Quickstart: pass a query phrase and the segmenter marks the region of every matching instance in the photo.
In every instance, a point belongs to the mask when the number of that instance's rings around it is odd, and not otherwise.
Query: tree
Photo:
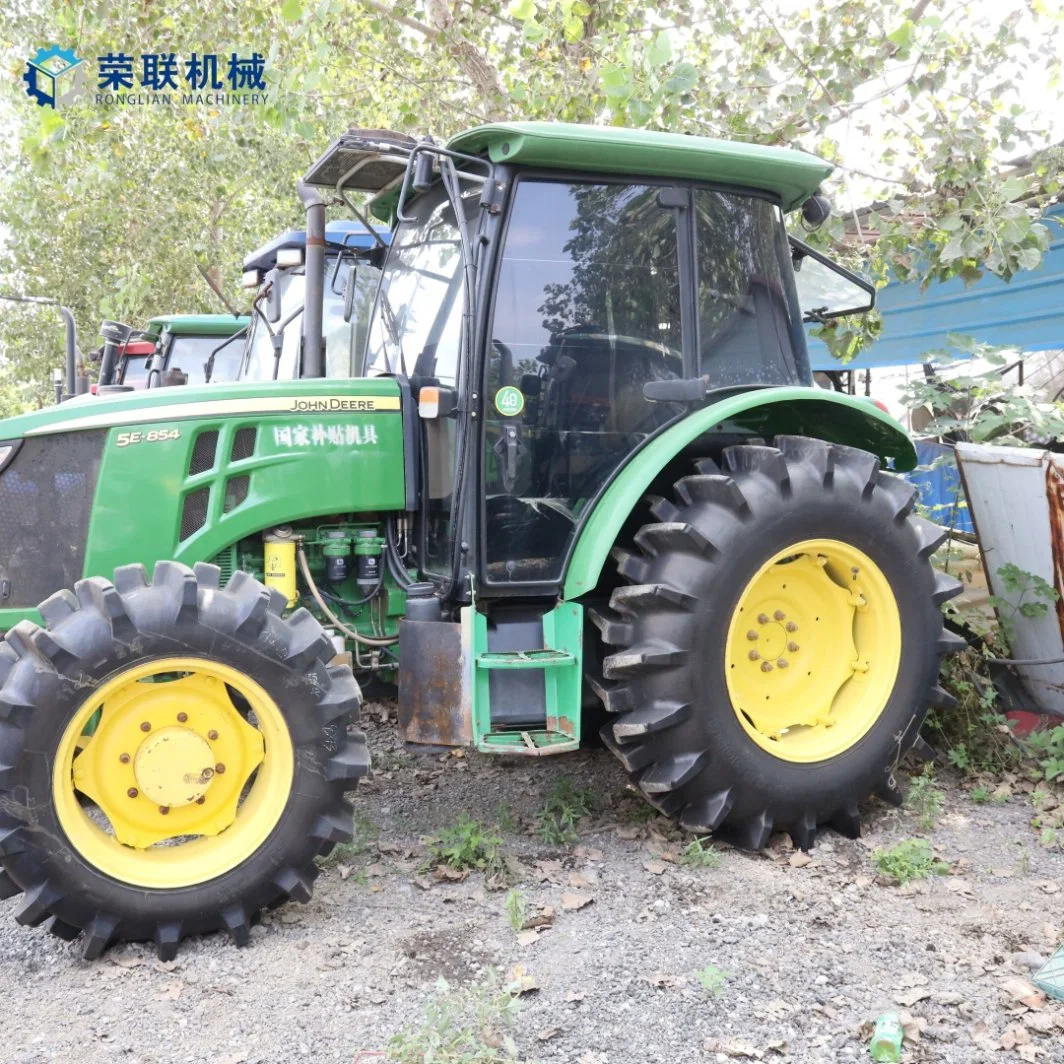
[[[0,168],[0,229],[5,265],[0,286],[56,297],[75,308],[84,337],[104,315],[139,321],[153,313],[218,308],[196,265],[220,278],[233,300],[240,258],[280,229],[302,223],[293,181],[330,139],[349,124],[446,135],[482,121],[527,118],[634,125],[814,150],[838,165],[827,189],[844,208],[816,238],[883,281],[893,275],[928,282],[990,270],[1005,277],[1037,266],[1050,236],[1041,214],[1061,193],[1062,152],[1044,143],[1061,110],[1060,3],[1042,0],[1002,15],[988,0],[829,0],[804,8],[787,0],[665,0],[653,6],[626,0],[289,0],[275,6],[228,0],[189,0],[176,15],[155,4],[13,2],[6,9],[0,44],[8,71],[0,106],[17,149]],[[87,99],[59,111],[34,107],[21,90],[27,41],[72,46],[80,54],[257,50],[266,56],[267,105],[106,106]],[[12,408],[12,385],[43,397],[61,346],[61,330],[36,311],[16,310],[0,319],[0,410]],[[844,324],[833,331],[836,350],[851,353],[866,335]],[[1028,158],[1009,174],[1004,162],[1022,153]]]

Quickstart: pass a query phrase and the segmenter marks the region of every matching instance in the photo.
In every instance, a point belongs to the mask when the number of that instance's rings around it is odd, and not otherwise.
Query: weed
[[[879,872],[884,876],[895,879],[902,885],[914,880],[927,878],[933,875],[944,875],[948,870],[948,864],[936,858],[928,841],[922,838],[906,839],[886,850],[878,849],[874,852],[872,860]]]
[[[593,812],[594,796],[588,789],[576,788],[569,780],[563,780],[556,783],[538,817],[538,834],[546,843],[554,845],[570,845],[578,839],[576,827],[580,820]]]
[[[631,823],[640,825],[648,823],[656,818],[659,814],[657,809],[644,800],[636,798],[628,803],[623,813],[623,819]]]
[[[420,1023],[402,1031],[391,1038],[386,1053],[388,1060],[403,1064],[501,1064],[520,1060],[517,1047],[507,1031],[520,1007],[514,988],[504,984],[496,971],[490,970],[483,979],[464,988],[451,987],[443,978],[438,980],[433,996],[425,1006]]]
[[[729,977],[730,973],[710,963],[693,974],[703,988],[717,997],[721,994]]]
[[[705,845],[706,839],[698,838],[689,843],[678,857],[678,863],[682,866],[689,867],[714,869],[719,867],[723,861],[719,852],[711,845]]]
[[[455,825],[444,828],[427,840],[432,859],[457,871],[490,869],[499,862],[499,849],[503,840],[463,812]]]
[[[495,821],[500,831],[505,834],[513,834],[517,832],[519,828],[519,824],[516,816],[507,801],[500,801],[495,808]]]
[[[1054,728],[1032,733],[1028,738],[1027,743],[1029,750],[1038,761],[1042,773],[1046,781],[1051,782],[1058,779],[1064,779],[1064,725],[1059,725]]]
[[[504,903],[504,909],[511,928],[516,932],[520,931],[524,926],[527,914],[527,903],[524,894],[515,887],[508,891]]]
[[[1017,860],[1016,865],[1016,869],[1019,874],[1024,876],[1029,874],[1031,870],[1031,859],[1030,855],[1025,849]]]
[[[911,781],[906,802],[917,813],[919,829],[926,832],[933,829],[942,810],[944,799],[943,791],[937,786],[932,769],[928,768],[922,773],[913,777]]]
[[[979,786],[974,788],[969,792],[969,796],[972,801],[977,804],[985,804],[990,800],[992,793],[990,789],[984,786]]]
[[[1011,798],[1011,794],[1007,791],[996,791],[992,793],[991,798],[995,805],[1003,805],[1008,803]]]

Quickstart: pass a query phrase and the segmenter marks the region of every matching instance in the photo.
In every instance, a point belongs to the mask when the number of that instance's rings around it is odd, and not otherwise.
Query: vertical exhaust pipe
[[[322,328],[325,274],[325,201],[314,188],[300,180],[297,185],[298,195],[306,210],[305,297],[302,318],[302,363],[300,376],[306,378],[318,378],[326,376]]]
[[[72,312],[67,306],[60,306],[59,309],[66,325],[66,347],[65,398],[72,398],[77,392],[76,323]]]

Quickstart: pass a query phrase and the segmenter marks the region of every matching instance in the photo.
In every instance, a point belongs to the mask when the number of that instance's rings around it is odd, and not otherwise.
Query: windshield
[[[149,356],[135,356],[125,355],[122,359],[118,383],[138,387],[143,386],[147,378]]]
[[[225,336],[176,336],[172,339],[167,359],[167,370],[180,369],[188,378],[190,384],[204,383],[206,379],[205,366],[212,352],[225,340]],[[239,352],[240,345],[238,340],[227,348],[223,349],[216,358],[212,380],[221,379],[219,372],[227,355],[234,350]]]
[[[356,357],[365,339],[365,331],[380,271],[365,263],[357,264],[352,318],[350,322],[343,321],[344,287],[352,267],[351,257],[331,255],[326,258],[323,328],[326,352],[326,377],[347,378],[356,373]],[[254,312],[246,343],[247,362],[242,375],[245,379],[266,380],[274,379],[274,351],[269,332],[260,314]],[[276,331],[285,320],[304,304],[305,276],[304,272],[284,271],[276,279],[281,295],[281,314],[278,322],[269,324]],[[277,379],[293,379],[298,376],[298,355],[302,330],[302,315],[298,314],[284,327],[282,351]],[[265,315],[266,309],[264,300],[258,305]]]
[[[367,375],[398,373],[436,379],[452,386],[457,378],[463,299],[462,257],[459,232],[454,214],[442,185],[437,184],[409,205],[412,221],[402,223],[396,232],[381,281],[374,317],[370,328],[367,355]],[[476,222],[480,190],[477,186],[463,193],[463,205],[470,227]]]
[[[867,313],[874,305],[874,288],[870,282],[822,256],[800,241],[792,237],[793,265],[800,307],[806,321],[815,321],[852,314]]]

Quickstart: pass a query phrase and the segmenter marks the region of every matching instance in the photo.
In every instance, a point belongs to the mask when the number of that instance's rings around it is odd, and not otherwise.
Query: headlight
[[[292,267],[302,265],[303,261],[303,250],[300,248],[283,248],[277,251],[276,260],[277,267]]]
[[[257,288],[260,282],[260,275],[258,269],[246,271],[242,274],[241,285],[244,288]]]

